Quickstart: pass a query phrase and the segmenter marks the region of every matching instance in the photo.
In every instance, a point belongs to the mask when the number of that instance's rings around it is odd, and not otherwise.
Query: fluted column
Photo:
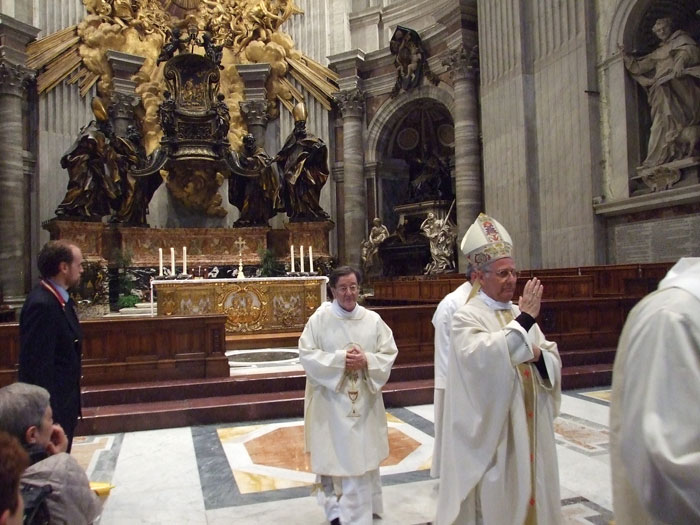
[[[481,169],[481,149],[479,139],[479,118],[478,95],[476,87],[477,77],[477,49],[475,45],[470,51],[461,45],[456,49],[451,51],[444,63],[447,67],[453,80],[454,98],[455,162],[456,208],[458,232],[458,246],[467,229],[482,210],[483,192]],[[466,269],[466,259],[460,250],[458,261],[461,272]]]
[[[0,283],[6,303],[16,307],[22,303],[30,285],[31,266],[29,217],[30,203],[27,178],[25,174],[24,139],[32,140],[29,133],[23,129],[23,100],[29,83],[33,81],[34,72],[26,67],[26,44],[38,35],[39,29],[4,14],[0,14]]]
[[[335,98],[337,106],[342,114],[343,122],[343,160],[344,184],[345,262],[357,267],[360,263],[361,245],[366,233],[366,193],[364,177],[364,157],[362,145],[362,119],[364,112],[364,93],[358,88],[339,92]]]
[[[11,64],[4,60],[0,64],[0,143],[0,286],[2,286],[5,302],[9,304],[21,303],[27,290],[30,263],[27,243],[28,227],[27,221],[29,205],[28,188],[23,167],[23,152],[22,105],[26,82],[30,76],[30,72],[22,66]]]

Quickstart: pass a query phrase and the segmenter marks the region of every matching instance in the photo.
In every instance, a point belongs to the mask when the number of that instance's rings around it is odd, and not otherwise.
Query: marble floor
[[[326,523],[322,511],[311,494],[314,478],[303,450],[303,423],[299,418],[167,429],[76,438],[72,453],[84,467],[92,481],[109,482],[114,486],[105,500],[100,525],[147,524],[250,524],[271,523],[313,525]],[[608,525],[612,517],[608,437],[608,390],[574,391],[563,394],[561,414],[556,423],[557,442],[564,523]],[[387,411],[391,453],[380,469],[384,490],[385,516],[374,524],[393,525],[427,524],[434,518],[438,483],[429,476],[433,439],[433,405],[392,408]]]

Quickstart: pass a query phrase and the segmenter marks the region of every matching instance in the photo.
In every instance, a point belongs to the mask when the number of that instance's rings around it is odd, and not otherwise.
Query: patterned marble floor
[[[105,501],[100,525],[147,524],[258,524],[262,522],[307,525],[326,524],[322,510],[310,494],[314,478],[303,450],[303,423],[298,418],[250,423],[213,425],[76,438],[72,453],[84,467],[92,481],[110,482],[115,486]],[[565,524],[608,524],[612,518],[608,438],[608,410],[607,391],[568,392],[563,396],[561,414],[556,424],[563,515]],[[433,405],[389,409],[388,416],[391,454],[381,467],[386,512],[382,520],[375,520],[376,525],[413,525],[430,523],[436,512],[437,482],[429,477],[433,440]]]

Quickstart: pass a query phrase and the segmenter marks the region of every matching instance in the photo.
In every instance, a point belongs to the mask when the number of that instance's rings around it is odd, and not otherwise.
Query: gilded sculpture
[[[280,101],[290,112],[300,95],[286,78],[292,70],[300,84],[326,108],[330,109],[330,100],[337,91],[337,75],[295,49],[292,39],[280,28],[291,16],[302,12],[292,0],[143,0],[83,0],[87,14],[80,23],[48,36],[28,46],[28,65],[38,71],[37,84],[39,93],[47,92],[64,80],[78,84],[84,97],[95,84],[99,96],[107,100],[113,91],[111,67],[105,53],[107,49],[143,56],[145,60],[140,70],[133,78],[144,109],[139,125],[143,132],[146,151],[150,153],[158,147],[162,133],[158,111],[166,91],[163,64],[178,51],[183,52],[187,45],[193,45],[193,35],[201,33],[205,54],[216,63],[220,57],[222,94],[226,103],[231,110],[228,141],[236,147],[248,130],[238,107],[243,98],[243,84],[235,66],[248,63],[270,63],[271,69],[267,84],[268,118],[277,118]]]

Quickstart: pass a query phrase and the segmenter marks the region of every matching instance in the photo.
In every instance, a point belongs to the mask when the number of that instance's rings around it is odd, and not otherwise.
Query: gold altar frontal
[[[303,330],[308,319],[326,298],[326,289],[327,277],[299,277],[235,279],[157,280],[152,281],[152,286],[155,291],[158,315],[196,315],[210,313],[223,313],[227,316],[226,333],[273,333]]]

